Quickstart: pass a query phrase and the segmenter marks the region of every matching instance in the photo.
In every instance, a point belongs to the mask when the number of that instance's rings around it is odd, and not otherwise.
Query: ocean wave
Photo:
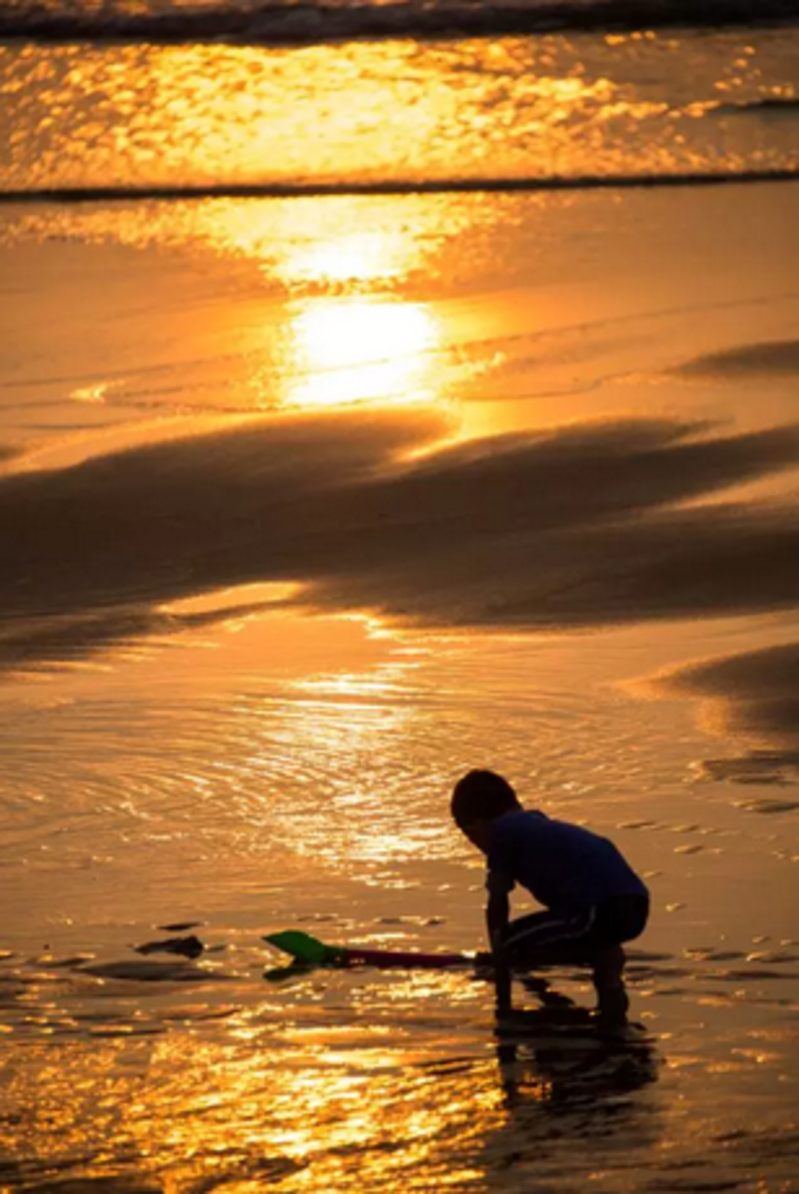
[[[799,180],[799,166],[778,169],[636,174],[605,174],[574,176],[531,176],[361,180],[236,183],[49,187],[0,190],[0,204],[40,202],[74,203],[155,200],[291,198],[366,195],[377,196],[460,193],[490,193],[704,186],[774,182],[793,182]]]
[[[576,31],[628,31],[678,26],[697,28],[799,23],[799,0],[655,0],[643,5],[640,0],[543,0],[539,2],[485,3],[478,0],[455,0],[451,3],[390,2],[385,4],[354,3],[270,3],[243,8],[224,5],[154,8],[130,12],[107,5],[89,12],[9,1],[0,5],[0,39],[26,39],[51,42],[114,41],[184,44],[210,41],[246,44],[295,45],[360,39],[409,38],[420,40]]]

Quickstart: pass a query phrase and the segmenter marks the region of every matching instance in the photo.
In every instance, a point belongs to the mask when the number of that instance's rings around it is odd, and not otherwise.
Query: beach
[[[796,168],[789,81],[798,43],[791,29],[620,37],[566,37],[262,47],[4,46],[8,135],[0,223],[0,701],[3,731],[0,981],[0,1183],[6,1189],[141,1192],[410,1190],[499,1191],[793,1191],[798,1168],[797,671],[797,185],[747,176]],[[611,836],[651,888],[651,924],[628,949],[629,1024],[610,1032],[595,1020],[589,972],[561,966],[547,977],[574,1005],[553,1011],[518,984],[514,1021],[498,1023],[487,978],[470,970],[289,969],[263,935],[298,928],[331,942],[431,951],[483,949],[484,862],[449,821],[449,791],[462,772],[478,765],[507,774],[526,803]],[[168,945],[191,936],[201,946],[189,957]],[[711,169],[728,176],[712,185],[688,178]]]

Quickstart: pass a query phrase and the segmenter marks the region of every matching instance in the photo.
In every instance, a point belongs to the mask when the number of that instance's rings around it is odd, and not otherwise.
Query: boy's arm
[[[486,924],[493,957],[495,973],[496,1004],[498,1012],[510,1011],[511,1006],[511,985],[510,970],[504,955],[502,942],[509,919],[509,901],[507,891],[493,891],[489,894],[486,910]]]
[[[503,937],[509,921],[509,900],[507,892],[490,892],[488,898],[486,909],[486,921],[489,940],[491,944],[492,952],[497,952],[501,945]]]

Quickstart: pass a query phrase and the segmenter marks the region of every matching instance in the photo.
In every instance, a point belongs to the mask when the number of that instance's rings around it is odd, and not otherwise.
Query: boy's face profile
[[[459,824],[459,827],[472,844],[484,853],[488,852],[488,839],[490,822],[486,820],[474,820],[466,824]]]
[[[507,813],[520,807],[515,791],[503,777],[492,771],[475,769],[462,777],[456,784],[452,793],[450,809],[455,822],[474,845],[486,854],[489,837],[488,828],[492,822]]]

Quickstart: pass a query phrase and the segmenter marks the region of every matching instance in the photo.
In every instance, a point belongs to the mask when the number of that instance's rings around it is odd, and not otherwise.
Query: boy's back
[[[539,903],[557,913],[571,915],[619,896],[635,895],[648,896],[647,888],[611,841],[577,825],[549,818],[543,813],[519,808],[507,812],[491,822],[487,850],[488,871],[487,886],[491,893],[510,892],[517,883],[529,891]]]

